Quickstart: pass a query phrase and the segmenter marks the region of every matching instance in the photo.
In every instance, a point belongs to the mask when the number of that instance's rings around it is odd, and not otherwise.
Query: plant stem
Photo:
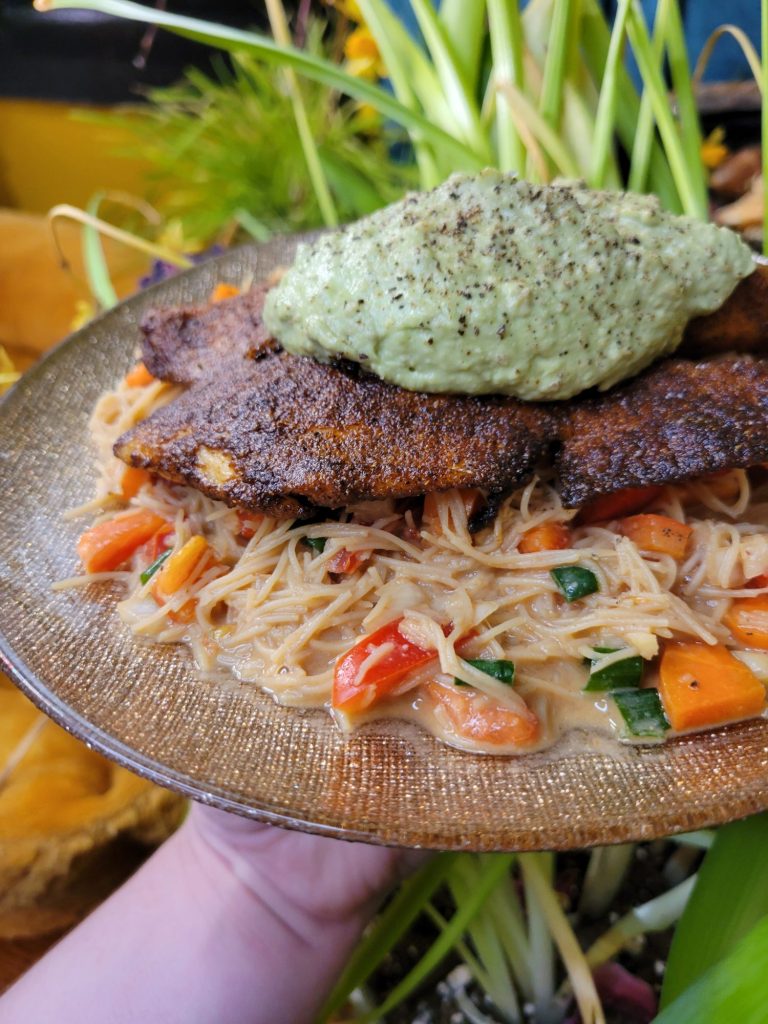
[[[469,923],[479,911],[503,877],[507,874],[514,859],[514,855],[497,854],[489,863],[470,898],[463,903],[450,920],[447,927],[413,969],[392,990],[382,1005],[378,1007],[374,1014],[364,1017],[363,1021],[369,1024],[382,1019],[417,987],[448,954],[455,943],[461,937]]]
[[[525,893],[533,993],[537,1021],[547,1024],[553,1020],[554,970],[553,941],[547,918],[541,903],[540,895],[550,890],[553,870],[553,855],[541,853],[520,857]]]
[[[504,171],[514,170],[521,174],[525,165],[525,148],[516,127],[507,97],[498,86],[506,81],[522,92],[524,88],[523,47],[523,32],[517,0],[488,0],[489,31],[493,61],[493,70],[495,93],[496,127],[499,168]]]
[[[599,98],[593,142],[593,160],[589,184],[595,188],[604,188],[611,159],[615,126],[618,80],[618,69],[622,62],[626,32],[627,21],[632,0],[620,0],[611,36]]]
[[[290,96],[297,130],[306,162],[309,175],[325,225],[329,227],[338,226],[339,220],[331,192],[322,167],[297,78],[293,69],[288,68],[283,72],[288,92]],[[285,48],[293,45],[285,11],[281,0],[266,0],[266,7],[274,39]]]
[[[557,946],[567,971],[583,1024],[605,1024],[605,1018],[588,963],[575,935],[562,909],[556,893],[547,877],[548,869],[542,866],[542,857],[549,857],[553,855],[521,854],[519,859],[523,874],[529,906],[529,919],[534,905],[545,922]]]
[[[578,912],[592,918],[598,917],[608,909],[622,884],[633,858],[635,848],[633,843],[609,847],[598,847],[591,852],[590,858],[581,893]]]
[[[69,204],[58,204],[49,211],[48,218],[53,227],[57,246],[61,252],[55,230],[56,222],[60,219],[69,219],[94,228],[104,235],[155,258],[171,264],[181,269],[187,269],[193,266],[192,260],[167,247],[153,243],[137,235],[119,228]]]
[[[672,925],[682,915],[694,886],[696,879],[695,874],[674,888],[630,911],[593,943],[586,953],[586,959],[590,967],[594,968],[609,960],[622,950],[631,939],[648,932],[664,930]]]

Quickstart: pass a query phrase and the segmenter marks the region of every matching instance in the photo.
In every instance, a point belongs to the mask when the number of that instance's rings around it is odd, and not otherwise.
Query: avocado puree
[[[336,356],[355,361],[385,380],[414,391],[512,395],[525,400],[566,399],[590,387],[608,388],[676,349],[688,319],[717,309],[754,266],[749,248],[727,229],[665,212],[654,196],[592,191],[573,183],[538,186],[492,170],[473,175],[456,174],[432,192],[412,194],[383,210],[300,248],[294,264],[268,296],[264,312],[265,325],[288,351],[326,361]]]

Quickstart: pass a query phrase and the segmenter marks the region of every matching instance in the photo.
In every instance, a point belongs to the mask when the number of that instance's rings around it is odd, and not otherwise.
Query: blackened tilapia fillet
[[[142,349],[143,361],[152,374],[163,380],[187,386],[218,372],[233,361],[256,357],[265,351],[276,347],[263,325],[261,316],[268,285],[260,284],[238,296],[217,303],[150,311],[142,322],[143,344]]]
[[[281,516],[310,515],[314,507],[338,507],[357,500],[410,496],[457,487],[483,487],[495,492],[529,479],[556,434],[556,417],[544,407],[509,399],[423,394],[389,385],[372,376],[348,371],[282,352],[226,365],[226,371],[198,382],[182,395],[120,437],[114,451],[125,461],[187,484],[228,503]]]
[[[681,346],[674,355],[695,358],[731,352],[768,355],[768,265],[762,263],[757,265],[753,273],[741,280],[724,304],[713,313],[695,318],[689,322]]]
[[[144,323],[144,362],[155,376],[189,387],[184,394],[119,438],[114,450],[124,461],[189,485],[230,504],[287,517],[311,515],[314,509],[381,497],[408,497],[459,486],[504,492],[526,480],[553,453],[563,501],[573,507],[627,486],[661,484],[768,460],[768,360],[733,356],[697,362],[671,358],[604,394],[592,394],[560,403],[523,403],[511,398],[424,394],[403,390],[353,368],[331,366],[284,353],[267,335],[260,317],[267,286],[258,286],[245,295],[212,305],[150,313]],[[748,326],[730,335],[746,347],[759,347],[767,333],[748,317]],[[705,331],[700,335],[703,352],[717,351],[726,344]],[[768,293],[765,276],[754,275],[750,289]],[[711,318],[694,321],[685,345],[692,351],[697,327]]]
[[[768,459],[768,360],[744,356],[728,356],[707,361],[664,360],[629,382],[594,397],[583,398],[567,403],[561,426],[562,446],[555,459],[561,496],[568,507],[579,506],[597,496],[627,487],[672,483],[730,468],[747,467]]]

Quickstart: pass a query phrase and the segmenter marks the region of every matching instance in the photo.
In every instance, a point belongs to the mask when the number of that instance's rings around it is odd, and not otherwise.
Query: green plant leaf
[[[698,981],[685,991],[656,1018],[653,1024],[744,1024],[766,1024],[765,966],[768,961],[768,916],[766,916],[740,941],[726,958],[709,969]],[[708,921],[708,931],[717,931],[718,923],[715,919]]]
[[[486,4],[485,0],[442,0],[439,12],[440,20],[450,41],[468,84],[474,90],[477,86],[480,73],[485,35],[485,18]]]
[[[358,945],[349,960],[342,975],[326,1001],[319,1015],[319,1020],[324,1021],[344,1004],[353,990],[363,983],[426,907],[437,888],[442,885],[460,855],[455,853],[438,854],[401,886],[397,893],[380,914],[372,927]]]
[[[484,165],[483,154],[478,153],[457,137],[437,126],[425,114],[400,102],[385,89],[345,72],[330,61],[290,46],[282,46],[267,36],[143,6],[128,0],[43,0],[39,8],[46,10],[75,8],[94,11],[165,28],[177,34],[228,52],[251,52],[282,67],[290,67],[309,78],[370,105],[409,130],[417,143],[424,141],[437,148],[444,148],[461,167],[478,169]]]
[[[492,901],[487,901],[467,926],[467,935],[477,953],[476,961],[472,966],[476,970],[479,966],[484,988],[493,1002],[507,1020],[519,1021],[521,1017],[519,1005],[513,982],[510,965],[496,927],[496,921],[493,911],[501,884],[497,888]],[[455,904],[458,908],[469,900],[482,878],[485,867],[494,855],[483,857],[466,857],[458,860],[448,878],[448,884]]]
[[[476,887],[469,898],[458,908],[445,929],[412,970],[395,987],[389,994],[382,1005],[361,1019],[368,1024],[380,1021],[423,982],[440,962],[445,958],[462,935],[470,922],[479,911],[494,890],[508,873],[515,855],[496,854],[486,862]]]
[[[482,130],[479,113],[468,80],[464,75],[445,29],[438,17],[430,0],[409,0],[426,43],[441,84],[443,93],[451,109],[461,136],[478,152],[483,154],[487,163],[492,160],[486,137]]]
[[[589,184],[595,188],[605,188],[611,161],[615,126],[618,84],[619,78],[618,71],[623,61],[628,16],[632,0],[620,0],[610,40],[599,98],[595,129],[593,137],[593,159]]]
[[[645,89],[649,90],[655,118],[664,145],[664,149],[675,184],[686,214],[703,219],[707,217],[707,206],[690,174],[690,169],[679,127],[672,113],[665,84],[654,55],[654,50],[642,12],[641,8],[633,3],[630,7],[627,25],[627,30],[632,47],[644,84]]]
[[[83,258],[85,271],[91,293],[103,310],[109,309],[119,301],[112,283],[99,232],[93,223],[85,223],[83,227]],[[96,192],[86,205],[86,213],[96,220],[99,216],[100,207],[105,197],[103,192]]]
[[[632,146],[628,184],[629,191],[646,192],[650,164],[655,138],[655,124],[650,92],[645,90],[641,99],[634,142]],[[664,21],[668,11],[668,0],[659,0],[656,10],[652,43],[655,58],[660,67],[663,58],[666,29]]]
[[[678,0],[667,0],[669,6],[665,38],[670,75],[677,102],[680,132],[691,184],[705,219],[707,215],[708,203],[707,175],[701,158],[702,136],[688,59],[685,32]]]
[[[493,60],[492,85],[495,100],[498,161],[501,171],[515,170],[522,173],[525,163],[525,151],[506,97],[499,87],[500,83],[509,82],[519,91],[524,91],[523,46],[523,30],[517,0],[488,0],[488,14],[491,49]]]
[[[610,31],[604,14],[596,0],[582,0],[582,21],[581,46],[584,59],[598,88],[601,86],[610,42]],[[616,103],[616,129],[622,144],[628,152],[632,152],[640,107],[640,100],[633,82],[623,66],[618,72],[618,93]],[[648,188],[657,194],[665,208],[675,213],[681,213],[683,209],[674,179],[660,141],[654,140],[651,149]]]
[[[573,0],[554,0],[552,14],[539,107],[539,111],[546,122],[554,130],[559,131],[563,105],[563,88],[567,72],[567,58],[569,50],[569,40],[574,4]]]
[[[720,829],[700,868],[696,885],[674,935],[662,989],[661,1006],[667,1006],[711,967],[730,953],[736,945],[761,918],[768,914],[768,813],[727,825]],[[726,1019],[742,1022],[737,1015]]]

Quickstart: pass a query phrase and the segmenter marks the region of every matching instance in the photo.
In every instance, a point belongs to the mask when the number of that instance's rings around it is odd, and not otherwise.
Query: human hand
[[[195,805],[183,825],[126,884],[49,953],[0,1000],[0,1022],[57,1020],[57,1024],[134,1024],[137,1020],[174,1024],[311,1024],[379,902],[393,885],[427,856],[421,853],[349,843],[280,829]]]
[[[390,889],[424,862],[429,855],[425,852],[348,842],[282,829],[201,805],[193,805],[184,828],[189,831],[188,841],[199,849],[200,857],[219,857],[244,885],[287,921],[296,924],[298,919],[304,917],[327,925],[332,922],[353,922],[357,919],[367,920]]]

